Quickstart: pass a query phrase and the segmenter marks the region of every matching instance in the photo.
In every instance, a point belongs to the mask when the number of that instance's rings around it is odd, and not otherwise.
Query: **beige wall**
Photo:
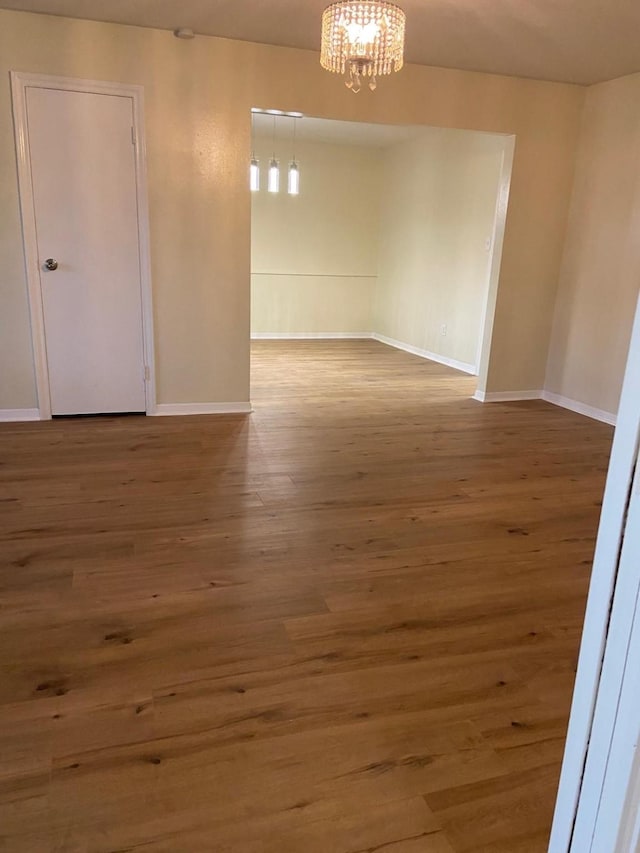
[[[273,148],[272,141],[258,137],[254,148],[261,164],[261,191],[252,195],[252,289],[251,330],[255,333],[327,332],[358,333],[371,331],[371,312],[377,272],[377,249],[379,221],[381,152],[377,148],[301,141],[296,144],[296,157],[300,164],[302,193],[298,196],[289,196],[286,191],[286,171],[291,155],[287,123],[281,122],[282,129],[276,144],[276,152],[280,159],[282,185],[280,194],[266,192],[266,170]]]
[[[273,150],[273,139],[256,138],[255,151],[262,165],[262,190],[252,196],[252,333],[378,333],[409,345],[475,366],[481,322],[487,293],[490,252],[485,243],[491,240],[505,137],[437,128],[405,129],[406,141],[382,148],[307,142],[297,144],[297,155],[302,165],[303,191],[299,197],[290,197],[284,191],[274,196],[265,191],[267,165]],[[287,122],[281,121],[276,147],[284,177],[290,148]],[[441,324],[447,324],[447,335],[441,335]]]
[[[515,160],[487,388],[501,390],[541,387],[544,371],[573,171],[574,156],[584,91],[579,87],[412,65],[381,83],[375,94],[352,95],[339,79],[320,69],[317,53],[202,37],[185,43],[168,32],[4,11],[0,15],[0,148],[0,228],[2,252],[0,359],[2,375],[0,407],[13,408],[35,406],[8,78],[9,69],[140,84],[145,87],[158,397],[161,402],[244,401],[249,395],[250,246],[250,196],[247,185],[251,106],[272,106],[327,118],[473,129],[517,134]]]
[[[376,278],[326,275],[319,276],[279,275],[252,275],[252,333],[256,335],[273,333],[274,335],[336,333],[347,335],[369,334],[372,329],[372,307]]]
[[[567,238],[562,267],[547,370],[546,390],[607,412],[617,412],[632,323],[640,284],[640,74],[591,87],[586,99]]]
[[[379,272],[374,325],[376,332],[410,345],[475,367],[481,327],[489,282],[490,251],[505,139],[499,136],[442,129],[426,129],[416,138],[387,149],[385,160]]]

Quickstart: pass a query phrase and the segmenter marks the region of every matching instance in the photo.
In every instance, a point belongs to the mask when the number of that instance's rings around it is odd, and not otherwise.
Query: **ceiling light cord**
[[[251,115],[251,159],[254,160],[255,158],[255,125],[253,113]]]
[[[293,124],[292,147],[292,159],[295,163],[296,159],[296,134],[297,120],[295,116],[293,118]]]
[[[276,138],[276,118],[274,114],[273,119],[273,129],[272,152],[272,159],[275,160]]]
[[[297,120],[295,116],[293,118],[292,145],[292,158],[289,165],[288,176],[288,194],[294,196],[300,195],[300,170],[296,158],[296,138]]]
[[[279,168],[279,162],[276,158],[276,117],[274,114],[273,119],[273,140],[272,157],[269,164],[268,175],[268,181],[267,188],[269,193],[275,194],[279,192],[280,173]]]
[[[249,172],[249,187],[251,192],[258,192],[260,188],[260,165],[255,153],[255,124],[253,112],[251,114],[251,154]]]

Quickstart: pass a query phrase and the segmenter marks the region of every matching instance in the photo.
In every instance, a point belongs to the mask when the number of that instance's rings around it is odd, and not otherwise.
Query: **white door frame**
[[[143,107],[143,86],[53,76],[10,71],[17,162],[19,194],[24,246],[25,264],[30,312],[32,341],[39,416],[42,421],[52,418],[48,367],[45,342],[45,329],[37,241],[34,199],[28,138],[28,124],[26,104],[26,88],[31,87],[127,97],[132,99],[138,226],[144,367],[144,378],[146,413],[154,415],[156,408],[155,371],[149,225]]]
[[[629,653],[640,586],[640,545],[637,532],[630,529],[633,488],[638,489],[637,461],[640,442],[640,300],[634,323],[603,502],[595,553],[563,764],[549,848],[549,853],[614,853],[615,847],[603,842],[603,816],[609,816],[607,833],[617,832],[631,769],[613,747],[619,738],[623,699],[630,688]],[[631,740],[626,739],[627,757],[631,761]],[[636,705],[634,719],[638,733]]]
[[[482,309],[475,363],[475,374],[479,377],[474,399],[485,401],[493,331],[497,302],[505,233],[516,141],[516,135],[506,135],[503,140],[503,151],[491,238],[491,244],[488,262],[486,292]]]
[[[640,717],[638,701],[640,692],[640,470],[637,466],[631,500],[628,511],[617,585],[611,617],[611,628],[605,654],[582,790],[575,824],[573,849],[593,853],[635,853],[637,849],[638,819],[638,752],[640,733]]]

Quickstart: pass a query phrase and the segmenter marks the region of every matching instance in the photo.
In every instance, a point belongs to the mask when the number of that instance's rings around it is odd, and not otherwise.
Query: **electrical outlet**
[[[445,324],[441,324],[440,331],[440,332],[442,336],[446,336],[447,334],[447,325]]]

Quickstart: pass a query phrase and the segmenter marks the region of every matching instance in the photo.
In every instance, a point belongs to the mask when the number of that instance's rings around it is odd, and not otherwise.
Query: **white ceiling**
[[[407,13],[406,58],[409,62],[551,80],[589,84],[640,71],[640,0],[397,0]],[[330,0],[0,0],[0,7],[167,29],[190,26],[196,33],[318,50],[321,12]]]
[[[305,116],[296,120],[296,138],[300,140],[333,144],[383,148],[408,139],[421,132],[421,128],[416,127],[365,123],[323,119]],[[274,118],[270,115],[262,114],[253,114],[253,124],[256,137],[271,139],[273,135]],[[275,122],[277,139],[291,139],[293,130],[293,119],[287,116],[277,116]]]

